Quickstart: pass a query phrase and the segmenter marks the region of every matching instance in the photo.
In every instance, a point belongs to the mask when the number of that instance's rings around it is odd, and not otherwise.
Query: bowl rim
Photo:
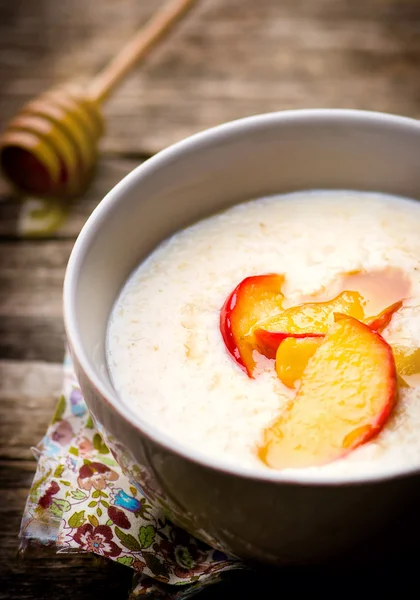
[[[420,122],[412,118],[380,112],[351,109],[335,109],[322,108],[291,110],[265,113],[238,119],[207,129],[186,138],[162,150],[131,171],[110,190],[92,212],[82,229],[73,247],[65,273],[63,296],[63,308],[65,329],[69,345],[76,358],[83,373],[109,407],[131,426],[163,448],[189,461],[210,469],[238,477],[281,484],[320,486],[355,485],[379,482],[420,473],[420,465],[403,468],[391,468],[385,472],[348,474],[344,473],[331,475],[315,474],[302,469],[301,473],[295,471],[291,474],[286,472],[232,464],[223,461],[182,443],[137,414],[114,391],[110,392],[104,384],[88,357],[82,343],[76,317],[76,292],[78,276],[83,267],[84,258],[92,237],[106,220],[109,211],[129,189],[136,186],[139,179],[170,162],[174,156],[231,134],[261,125],[288,123],[301,123],[327,120],[356,121],[379,125],[402,127],[420,133]]]

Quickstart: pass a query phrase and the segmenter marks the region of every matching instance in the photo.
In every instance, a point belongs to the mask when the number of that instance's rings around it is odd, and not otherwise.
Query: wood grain
[[[150,154],[196,131],[235,118],[266,111],[308,107],[354,107],[420,116],[420,79],[417,72],[420,59],[420,4],[415,0],[260,0],[202,0],[199,5],[154,52],[141,69],[134,72],[106,106],[105,112],[109,120],[108,134],[103,143],[104,150]],[[150,14],[157,3],[153,0],[143,2],[103,0],[99,11],[96,0],[76,0],[58,3],[51,0],[39,0],[34,4],[18,0],[12,3],[1,0],[6,18],[0,19],[0,78],[5,84],[0,99],[0,115],[9,119],[20,104],[55,83],[96,72]]]
[[[57,362],[62,360],[65,340],[62,316],[62,288],[65,268],[74,241],[57,241],[53,240],[40,243],[35,241],[22,241],[17,244],[13,242],[0,242],[0,356],[4,358],[27,360],[41,360]]]
[[[0,432],[0,460],[11,459],[24,460],[30,460],[32,456],[31,447],[35,446],[42,438],[51,419],[62,386],[62,365],[45,363],[40,361],[18,361],[0,360],[0,403],[1,409]]]

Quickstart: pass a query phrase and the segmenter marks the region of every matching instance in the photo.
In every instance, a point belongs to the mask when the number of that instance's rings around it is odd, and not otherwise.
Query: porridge
[[[331,474],[387,471],[390,466],[420,465],[420,342],[420,202],[380,194],[354,191],[314,191],[267,197],[240,204],[197,223],[165,240],[133,273],[118,297],[111,315],[107,339],[107,359],[111,378],[120,398],[138,414],[186,446],[231,464],[291,472],[303,468],[314,473]],[[313,445],[295,460],[297,450],[314,438]]]

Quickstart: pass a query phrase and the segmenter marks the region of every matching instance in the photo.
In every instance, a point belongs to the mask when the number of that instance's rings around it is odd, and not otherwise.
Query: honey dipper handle
[[[97,75],[89,86],[88,93],[90,97],[94,102],[101,103],[137,62],[144,58],[152,48],[187,11],[198,0],[169,0],[151,19],[147,24],[138,31],[135,35],[102,72]]]

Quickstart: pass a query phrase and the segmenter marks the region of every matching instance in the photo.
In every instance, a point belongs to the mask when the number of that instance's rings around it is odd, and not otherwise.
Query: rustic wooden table
[[[28,239],[21,236],[23,218],[20,201],[0,181],[0,583],[0,598],[94,598],[108,592],[115,598],[126,598],[132,571],[110,563],[99,567],[88,557],[38,556],[22,561],[16,556],[20,518],[35,466],[30,449],[42,436],[51,415],[60,386],[64,336],[61,308],[61,291],[65,266],[75,239],[89,213],[113,184],[146,158],[167,145],[197,131],[230,119],[267,111],[307,107],[347,107],[385,111],[420,117],[420,3],[416,0],[202,0],[198,7],[153,54],[141,70],[134,72],[105,108],[109,126],[96,179],[88,193],[76,203],[67,221],[57,232],[41,239]],[[2,126],[24,102],[57,82],[96,71],[155,8],[158,0],[36,0],[0,0],[0,117]],[[284,574],[279,580],[279,592],[290,586],[319,585],[324,591],[332,579],[301,575],[296,578]],[[383,566],[370,577],[375,587],[389,580],[391,570],[397,580],[410,571],[406,562],[397,569]],[[261,595],[254,578],[240,587],[244,599]],[[206,592],[203,597],[230,597],[233,587]]]

